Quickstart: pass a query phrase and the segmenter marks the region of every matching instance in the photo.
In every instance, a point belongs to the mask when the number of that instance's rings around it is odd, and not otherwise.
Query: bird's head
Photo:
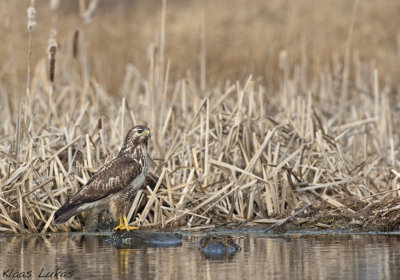
[[[143,143],[143,142],[147,144],[149,139],[151,138],[151,136],[150,129],[147,127],[142,125],[138,125],[133,127],[128,131],[125,141],[125,143],[130,142],[137,144]]]
[[[120,153],[128,153],[132,152],[135,148],[141,145],[143,145],[147,147],[148,141],[151,137],[150,129],[147,127],[142,125],[139,125],[132,127],[128,132],[125,139],[123,147],[121,149]]]

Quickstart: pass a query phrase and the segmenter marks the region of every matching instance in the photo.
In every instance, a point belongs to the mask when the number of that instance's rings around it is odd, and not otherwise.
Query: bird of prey
[[[120,224],[114,229],[125,230],[136,229],[136,227],[129,226],[125,215],[127,204],[142,186],[144,182],[148,168],[148,164],[147,149],[148,141],[151,137],[150,130],[148,127],[141,125],[132,127],[128,132],[123,145],[117,157],[112,160],[99,169],[79,191],[66,203],[55,212],[54,221],[57,224],[64,223],[74,216],[85,210],[96,208],[109,208],[115,221],[119,218]]]

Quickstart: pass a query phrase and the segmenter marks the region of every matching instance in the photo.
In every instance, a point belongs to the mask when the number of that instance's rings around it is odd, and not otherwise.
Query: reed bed
[[[307,57],[299,64],[288,64],[282,51],[279,72],[280,84],[273,89],[252,75],[241,81],[227,82],[221,86],[211,86],[206,83],[204,72],[197,77],[190,74],[179,79],[170,80],[170,62],[164,59],[163,39],[149,47],[149,72],[143,74],[132,64],[126,64],[124,78],[117,94],[109,94],[89,69],[90,50],[84,49],[87,37],[84,29],[72,32],[71,41],[55,55],[52,48],[49,63],[45,57],[33,68],[26,98],[19,99],[2,88],[0,92],[2,102],[0,154],[0,231],[27,232],[80,231],[85,223],[83,218],[74,218],[64,226],[55,226],[52,221],[54,212],[89,179],[94,172],[117,154],[127,130],[135,124],[147,124],[153,132],[149,149],[151,160],[150,172],[159,179],[156,184],[139,192],[127,215],[132,225],[160,228],[176,228],[196,230],[232,222],[238,223],[275,225],[283,222],[308,206],[322,203],[352,211],[339,201],[343,198],[351,198],[372,202],[399,196],[398,170],[399,122],[395,117],[399,112],[398,101],[389,84],[379,84],[379,74],[375,67],[355,56],[352,69],[347,63],[330,64],[311,80],[307,80]],[[205,72],[206,65],[204,60],[201,71]],[[161,26],[161,38],[166,36]]]

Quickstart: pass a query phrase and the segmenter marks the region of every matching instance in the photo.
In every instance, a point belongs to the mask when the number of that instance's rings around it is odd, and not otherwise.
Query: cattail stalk
[[[57,43],[56,39],[57,31],[53,29],[50,32],[50,37],[48,43],[48,48],[49,70],[49,79],[51,83],[50,89],[49,92],[49,108],[48,113],[49,111],[48,120],[48,125],[50,125],[52,116],[53,104],[54,81],[55,73],[56,56],[57,48]]]
[[[28,22],[27,20],[28,40],[28,59],[27,78],[27,82],[26,89],[27,97],[31,96],[30,95],[30,79],[31,67],[32,47],[32,31],[36,30],[37,23],[35,19],[36,15],[35,2],[35,0],[31,0],[29,8],[27,10],[27,16]]]
[[[37,23],[35,19],[36,17],[35,0],[30,0],[30,4],[27,10],[27,19],[28,41],[28,58],[27,73],[26,92],[26,96],[25,117],[32,115],[29,110],[30,110],[30,99],[31,71],[32,44],[32,31],[36,30]],[[15,153],[15,158],[18,159],[19,147],[21,140],[22,142],[21,136],[23,135],[19,129],[21,129],[22,124],[26,122],[25,118],[21,120],[22,114],[21,109],[18,118],[18,124],[16,138],[16,144],[17,142]]]

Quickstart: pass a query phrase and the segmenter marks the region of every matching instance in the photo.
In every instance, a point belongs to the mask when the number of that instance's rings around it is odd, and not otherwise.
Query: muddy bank
[[[387,198],[379,202],[369,203],[354,198],[352,199],[338,199],[334,205],[327,202],[323,202],[317,205],[309,205],[280,217],[272,217],[268,219],[262,219],[239,223],[234,222],[216,225],[212,225],[196,228],[184,228],[182,232],[191,231],[196,231],[204,233],[211,233],[211,232],[231,234],[233,232],[248,232],[281,233],[306,230],[314,231],[335,230],[343,230],[353,232],[368,232],[372,231],[385,232],[391,232],[400,231],[400,198]],[[182,229],[176,229],[181,232]]]
[[[348,198],[344,199],[338,199],[334,205],[328,202],[324,202],[318,205],[311,205],[302,211],[290,217],[281,224],[269,226],[271,232],[284,232],[296,230],[324,230],[328,229],[337,230],[368,231],[372,231],[391,232],[400,230],[400,198],[387,198],[378,202],[370,203],[353,198]]]
[[[362,201],[356,198],[348,198],[331,201],[324,201],[318,204],[304,206],[282,216],[271,217],[243,222],[233,222],[210,225],[203,225],[192,227],[171,227],[161,228],[158,226],[143,226],[141,230],[149,230],[173,232],[177,231],[182,233],[189,232],[209,233],[214,231],[218,233],[225,232],[240,231],[238,232],[247,231],[279,233],[302,230],[310,230],[314,231],[325,230],[346,230],[359,232],[361,231],[365,232],[372,231],[387,232],[400,231],[400,198],[387,198],[381,201],[372,203]],[[104,224],[100,222],[96,229],[92,228],[85,231],[110,231],[110,223],[106,222]]]

